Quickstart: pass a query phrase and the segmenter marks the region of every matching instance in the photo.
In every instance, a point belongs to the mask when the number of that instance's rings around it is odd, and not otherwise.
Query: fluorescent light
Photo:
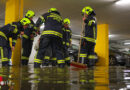
[[[109,35],[109,38],[111,38],[115,37],[115,35]]]
[[[130,89],[130,85],[127,85],[127,89]]]
[[[126,43],[128,42],[124,43],[124,45],[130,45],[130,42]]]
[[[120,0],[115,3],[118,5],[130,4],[130,0]]]

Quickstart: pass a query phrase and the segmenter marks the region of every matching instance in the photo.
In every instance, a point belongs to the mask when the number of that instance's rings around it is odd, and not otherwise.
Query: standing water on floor
[[[122,66],[109,67],[109,70],[108,67],[99,67],[99,66],[92,68],[82,69],[71,67],[60,68],[56,67],[49,67],[37,68],[33,68],[33,64],[28,65],[30,66],[23,66],[20,68],[15,66],[9,67],[1,67],[0,70],[0,90],[129,90],[130,88],[130,69]]]

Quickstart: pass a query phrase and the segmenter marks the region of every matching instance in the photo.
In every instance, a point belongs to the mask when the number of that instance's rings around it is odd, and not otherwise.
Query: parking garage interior
[[[96,14],[97,22],[98,26],[97,31],[98,29],[97,44],[95,50],[97,54],[98,58],[96,65],[92,68],[85,68],[85,69],[73,67],[73,66],[61,68],[57,67],[47,66],[48,67],[34,68],[33,66],[34,58],[36,53],[35,46],[40,36],[40,35],[36,36],[34,39],[32,51],[29,60],[29,66],[20,66],[21,46],[21,42],[20,38],[17,42],[17,48],[14,52],[12,58],[12,66],[4,67],[0,64],[0,86],[1,90],[58,90],[130,90],[130,30],[130,24],[129,20],[130,12],[129,5],[130,7],[130,0],[54,0],[15,0],[0,0],[0,27],[4,26],[4,25],[12,22],[13,21],[17,21],[23,17],[29,9],[35,11],[35,16],[33,19],[35,23],[39,16],[47,12],[49,8],[57,8],[60,12],[63,18],[70,18],[71,23],[70,26],[72,30],[72,45],[74,50],[78,50],[82,27],[82,18],[81,11],[83,7],[87,6],[91,6],[94,10]],[[40,32],[42,32],[44,28],[44,23],[40,28]],[[71,60],[75,60],[74,56],[72,56]]]

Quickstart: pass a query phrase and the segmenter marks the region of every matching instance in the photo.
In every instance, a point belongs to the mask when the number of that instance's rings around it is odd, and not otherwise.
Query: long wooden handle
[[[85,23],[84,22],[83,20],[82,24],[82,28],[80,40],[79,45],[80,45],[79,48],[78,54],[78,58],[77,62],[79,62],[80,54],[81,45],[81,41],[83,36]],[[83,17],[85,18],[85,13]]]

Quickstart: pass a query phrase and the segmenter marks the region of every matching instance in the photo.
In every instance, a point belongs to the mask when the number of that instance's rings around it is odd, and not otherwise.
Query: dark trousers
[[[23,38],[22,41],[22,55],[21,59],[22,61],[22,65],[27,65],[29,61],[29,57],[31,53],[33,42],[33,40]]]
[[[95,63],[95,54],[94,50],[95,46],[95,43],[84,40],[83,39],[81,43],[80,56],[80,62],[83,63],[87,64],[91,66],[93,66]]]
[[[68,48],[69,48],[66,44],[64,47],[64,56],[65,62],[68,66],[70,63],[70,58]]]
[[[58,65],[59,64],[65,63],[63,58],[62,45],[62,40],[60,38],[56,37],[49,37],[51,36],[47,37],[48,36],[44,37],[46,36],[42,36],[40,40],[39,50],[38,51],[36,56],[34,60],[34,64],[37,63],[42,63],[42,62],[45,58],[45,56],[50,56],[48,57],[50,58],[52,56],[57,58]],[[48,52],[48,55],[47,54]]]
[[[9,48],[9,41],[8,41],[2,37],[0,37],[0,58],[2,62],[2,66],[6,66],[9,65],[10,54],[9,54],[11,50],[11,48]]]

